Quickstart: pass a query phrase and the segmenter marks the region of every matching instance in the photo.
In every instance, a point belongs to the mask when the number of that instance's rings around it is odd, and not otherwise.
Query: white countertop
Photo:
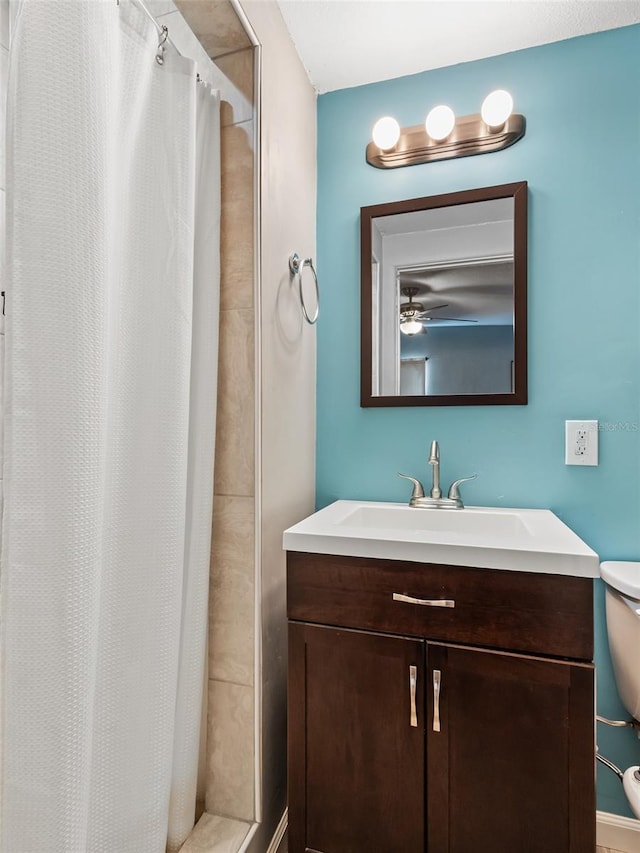
[[[283,535],[284,550],[409,561],[593,578],[600,575],[598,555],[550,510],[473,507],[456,510],[410,508],[406,504],[339,500],[286,530]]]

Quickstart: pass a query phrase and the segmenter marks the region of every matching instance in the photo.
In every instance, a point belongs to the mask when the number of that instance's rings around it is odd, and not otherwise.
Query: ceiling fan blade
[[[437,320],[461,322],[472,323],[478,323],[478,320],[472,320],[461,318],[434,317],[426,317],[420,319],[429,320]]]
[[[446,304],[437,305],[432,307],[430,307],[419,313],[419,316],[429,314],[433,311],[443,308],[448,307],[448,303],[444,303]]]

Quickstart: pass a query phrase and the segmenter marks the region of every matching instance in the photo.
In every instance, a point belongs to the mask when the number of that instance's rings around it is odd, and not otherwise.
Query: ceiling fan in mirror
[[[400,330],[405,335],[411,336],[427,332],[426,324],[431,321],[444,321],[462,323],[476,323],[479,321],[460,318],[445,317],[440,315],[433,316],[433,312],[448,307],[448,303],[432,306],[426,308],[422,302],[414,301],[414,297],[418,294],[420,287],[406,286],[401,288],[401,296],[408,297],[408,301],[400,304],[399,314]]]

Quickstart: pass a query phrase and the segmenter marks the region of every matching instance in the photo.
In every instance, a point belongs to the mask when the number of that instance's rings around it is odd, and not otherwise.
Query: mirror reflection
[[[372,405],[393,405],[393,398],[427,398],[424,403],[407,400],[397,404],[470,403],[481,397],[484,404],[504,395],[500,402],[526,402],[516,398],[516,303],[517,272],[526,277],[526,256],[516,264],[516,192],[506,196],[430,207],[431,199],[415,199],[416,209],[385,212],[394,204],[363,209],[363,232],[368,218],[369,239],[363,242],[363,307],[367,304],[365,289],[370,288],[371,321],[370,334],[370,384]],[[457,194],[450,198],[486,195],[489,190]],[[522,310],[527,306],[520,303],[520,323],[524,323]],[[365,242],[369,244],[369,256],[364,256]],[[370,276],[365,276],[364,264],[369,266]],[[396,204],[406,207],[412,202]]]

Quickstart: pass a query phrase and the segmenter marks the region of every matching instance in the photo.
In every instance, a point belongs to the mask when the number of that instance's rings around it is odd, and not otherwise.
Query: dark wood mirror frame
[[[493,405],[527,405],[527,181],[508,184],[369,206],[361,208],[361,407],[452,406]],[[513,198],[514,204],[514,346],[513,391],[509,393],[490,394],[402,396],[373,396],[372,391],[372,278],[370,259],[372,255],[372,220],[379,217],[499,199]]]

